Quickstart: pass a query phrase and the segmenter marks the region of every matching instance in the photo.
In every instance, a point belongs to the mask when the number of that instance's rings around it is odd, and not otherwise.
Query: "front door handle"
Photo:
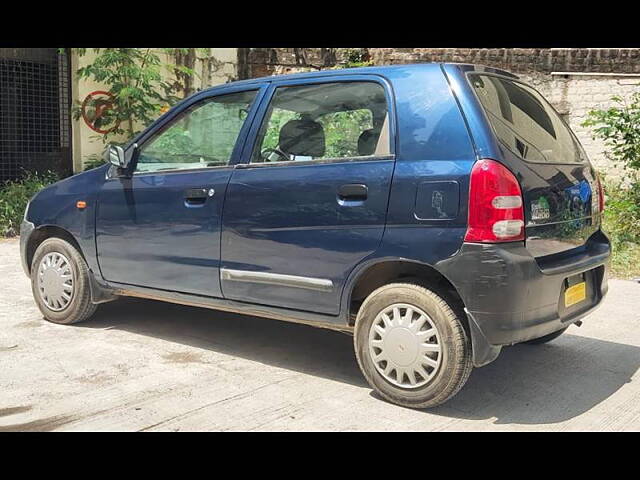
[[[215,193],[214,189],[198,188],[184,190],[184,195],[185,203],[189,205],[200,205],[205,203],[208,197],[212,197]]]
[[[338,191],[338,195],[339,199],[343,200],[352,201],[363,201],[367,199],[368,191],[367,185],[361,184],[346,184],[339,187]]]

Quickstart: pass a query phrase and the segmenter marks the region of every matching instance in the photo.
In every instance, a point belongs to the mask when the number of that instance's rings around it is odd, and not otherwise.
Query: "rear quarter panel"
[[[395,168],[391,188],[386,227],[380,248],[363,262],[352,274],[352,285],[363,270],[376,263],[393,259],[408,260],[437,267],[437,263],[454,255],[461,247],[466,229],[469,177],[476,155],[467,125],[440,65],[430,64],[419,68],[396,69],[386,74],[393,87],[396,100],[396,112],[398,121]],[[436,191],[443,192],[439,199],[444,214],[438,215],[433,208]],[[347,296],[343,296],[343,301],[348,301]]]
[[[443,259],[455,254],[461,246],[466,228],[469,174],[476,157],[466,124],[440,66],[435,64],[430,64],[421,69],[394,70],[390,77],[395,92],[398,122],[397,157],[390,197],[386,228],[380,253],[382,256],[395,255],[409,258],[432,265]],[[440,215],[433,210],[434,191],[443,191],[442,201],[448,214]],[[457,185],[455,194],[447,195],[446,191],[452,182]]]

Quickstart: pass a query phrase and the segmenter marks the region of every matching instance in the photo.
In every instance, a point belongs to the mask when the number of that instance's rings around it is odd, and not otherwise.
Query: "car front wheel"
[[[356,321],[354,336],[354,345],[359,366],[368,382],[380,396],[393,403],[412,408],[428,408],[442,404],[455,395],[467,381],[473,367],[470,341],[459,318],[449,304],[433,291],[414,284],[404,283],[394,283],[379,288],[369,295],[360,308]]]
[[[31,282],[33,295],[36,302],[45,319],[54,323],[63,324],[71,324],[80,322],[89,318],[96,311],[96,305],[92,303],[89,282],[90,271],[81,254],[68,242],[59,238],[49,238],[39,245],[33,257],[31,268]]]

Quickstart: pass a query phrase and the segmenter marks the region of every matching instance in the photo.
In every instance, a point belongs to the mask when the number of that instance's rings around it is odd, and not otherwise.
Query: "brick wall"
[[[264,76],[319,70],[325,68],[329,68],[344,60],[341,49],[327,48],[239,48],[238,53],[239,66],[239,78],[254,78]]]
[[[611,176],[619,176],[623,173],[604,157],[602,142],[592,139],[590,131],[579,125],[584,121],[589,110],[612,106],[611,95],[627,96],[640,90],[640,49],[518,49],[410,48],[368,48],[366,52],[375,65],[432,62],[456,62],[481,64],[507,70],[519,75],[521,79],[540,91],[559,111],[577,135],[594,164],[602,171]],[[343,49],[300,48],[257,48],[247,50],[245,58],[246,77],[253,77],[302,71],[311,71],[329,67],[345,61]],[[565,72],[574,73],[567,75],[557,74]]]
[[[450,49],[400,48],[395,49],[381,48],[370,48],[369,52],[375,64],[388,64],[422,62],[449,62],[476,63],[508,70],[514,73],[538,72],[542,73],[561,72],[633,73],[640,73],[640,49],[493,49],[470,49],[454,48]]]

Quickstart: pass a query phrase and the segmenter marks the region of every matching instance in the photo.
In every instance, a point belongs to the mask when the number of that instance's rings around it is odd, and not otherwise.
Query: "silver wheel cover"
[[[440,336],[435,324],[424,311],[413,305],[400,303],[391,305],[380,312],[372,323],[369,333],[369,352],[376,369],[387,381],[396,386],[406,389],[412,389],[422,387],[431,381],[437,373],[441,364],[442,354],[442,345]]]
[[[37,281],[38,289],[41,299],[48,309],[58,312],[63,310],[68,307],[73,297],[74,291],[74,279],[72,267],[68,259],[60,253],[56,252],[52,252],[45,255],[40,262],[37,272]]]

